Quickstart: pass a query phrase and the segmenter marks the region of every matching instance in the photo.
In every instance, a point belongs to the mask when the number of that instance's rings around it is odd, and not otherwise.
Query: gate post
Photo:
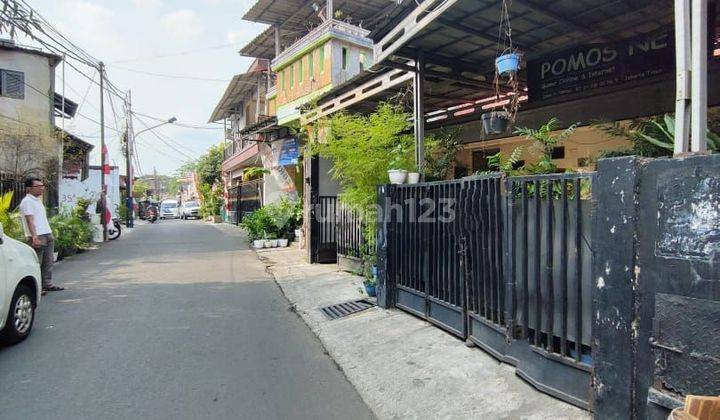
[[[385,309],[393,308],[395,305],[395,288],[394,279],[390,262],[393,251],[389,248],[393,245],[391,241],[394,230],[391,211],[392,209],[391,197],[394,197],[395,186],[391,185],[378,185],[377,220],[376,251],[377,267],[377,301],[379,306]]]
[[[639,180],[640,166],[636,157],[603,159],[598,162],[596,179],[592,186],[593,205],[595,212],[593,239],[594,250],[592,274],[594,286],[592,290],[593,305],[592,330],[594,368],[593,379],[595,396],[594,409],[596,419],[635,418],[634,406],[635,402],[638,317],[636,306],[638,295],[638,286],[636,272],[637,225],[639,221],[637,215],[636,193]]]

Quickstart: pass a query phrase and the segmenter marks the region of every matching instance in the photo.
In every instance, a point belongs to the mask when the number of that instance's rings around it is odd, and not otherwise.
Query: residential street
[[[98,250],[86,252],[56,266],[55,279],[68,290],[48,294],[39,309],[34,332],[26,341],[14,347],[0,348],[0,406],[2,419],[108,419],[171,418],[175,419],[284,418],[371,418],[372,414],[302,320],[293,311],[254,253],[249,250],[240,230],[234,231],[195,221],[163,221],[158,224],[140,226]]]

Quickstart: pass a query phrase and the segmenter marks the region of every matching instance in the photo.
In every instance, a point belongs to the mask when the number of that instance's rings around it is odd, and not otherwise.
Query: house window
[[[291,90],[294,86],[294,66],[289,66],[287,70],[289,74],[289,83]]]
[[[322,73],[324,72],[325,62],[325,45],[324,45],[320,47],[319,55],[319,59],[320,73]]]
[[[285,90],[285,81],[284,72],[279,73],[280,81],[281,90]]]
[[[564,159],[565,157],[565,147],[560,146],[562,147],[557,147],[553,148],[551,155],[552,160],[553,159]]]
[[[0,70],[0,96],[17,99],[25,99],[25,90],[24,73],[15,71],[5,70]]]
[[[365,70],[365,53],[362,53],[362,51],[359,55],[359,62],[360,70],[361,72]]]
[[[312,51],[308,56],[308,71],[310,80],[314,79],[314,63],[315,51]]]
[[[342,68],[343,70],[347,70],[348,60],[348,52],[347,48],[343,47],[342,50]]]
[[[298,62],[298,81],[301,86],[303,82],[303,74],[304,60],[302,57]]]
[[[489,157],[494,155],[501,151],[498,149],[491,149],[489,150],[477,150],[472,152],[472,169],[473,173],[477,172],[490,171],[491,169],[488,160]]]

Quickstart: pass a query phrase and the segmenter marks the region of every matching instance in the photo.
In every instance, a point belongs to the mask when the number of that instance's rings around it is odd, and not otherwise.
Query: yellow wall
[[[268,99],[268,115],[272,116],[276,115],[276,108],[277,110],[276,103],[276,98],[271,98],[273,99]]]
[[[305,96],[331,84],[332,83],[331,72],[331,43],[327,42],[322,45],[310,51],[285,67],[278,72],[277,91],[277,100],[276,107],[280,107],[301,97]],[[324,62],[321,63],[321,49],[324,50]],[[312,60],[312,74],[310,71],[310,60]],[[302,72],[299,70],[302,65]]]
[[[601,152],[606,150],[629,149],[632,144],[627,140],[615,137],[610,137],[590,127],[580,127],[563,145],[565,149],[565,158],[553,160],[559,169],[578,169],[580,165],[579,160],[595,158]],[[521,159],[528,163],[533,163],[538,159],[532,155],[536,154],[532,146],[532,141],[527,140],[523,137],[512,137],[495,140],[469,143],[459,152],[456,158],[456,165],[467,168],[468,174],[472,173],[473,167],[472,159],[473,151],[482,150],[490,151],[497,149],[508,155],[513,152],[516,147],[523,146]]]

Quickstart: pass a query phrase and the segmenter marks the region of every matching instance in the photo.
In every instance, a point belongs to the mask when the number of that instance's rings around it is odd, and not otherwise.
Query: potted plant
[[[417,170],[417,166],[413,164],[412,169],[412,171],[408,172],[407,177],[407,183],[410,184],[416,184],[420,181],[421,175]]]
[[[263,247],[266,248],[272,248],[274,243],[274,241],[270,238],[270,234],[266,231],[264,231],[263,234]]]
[[[499,75],[506,76],[513,75],[517,73],[520,68],[521,60],[522,55],[518,52],[510,50],[506,50],[504,53],[497,57],[495,61],[496,69]]]
[[[289,239],[287,238],[282,238],[278,239],[278,246],[282,248],[287,247],[289,242]]]
[[[391,154],[392,158],[389,164],[389,168],[388,173],[389,179],[392,184],[404,184],[407,178],[408,172],[405,168],[407,166],[405,152],[405,151],[400,143],[393,150]]]
[[[492,135],[501,134],[507,131],[508,127],[509,117],[508,113],[505,111],[492,111],[482,115],[483,128],[486,135]]]

